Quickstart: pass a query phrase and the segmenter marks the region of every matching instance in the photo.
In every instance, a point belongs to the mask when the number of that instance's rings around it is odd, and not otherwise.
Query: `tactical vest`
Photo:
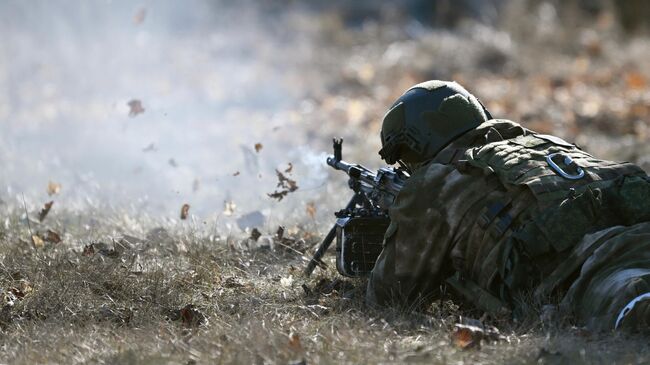
[[[482,209],[477,222],[472,222],[470,237],[483,237],[483,244],[488,246],[468,264],[458,276],[471,279],[465,289],[478,287],[498,295],[503,302],[512,303],[512,294],[540,284],[546,275],[562,264],[569,252],[585,234],[607,227],[619,224],[627,225],[650,220],[646,212],[650,212],[650,183],[645,172],[641,168],[626,162],[614,162],[597,159],[576,146],[556,137],[533,133],[493,142],[467,149],[462,153],[453,152],[456,157],[451,161],[461,173],[480,173],[497,180],[505,191],[503,200],[487,202]],[[471,290],[483,296],[480,290]],[[484,297],[473,301],[486,301]]]

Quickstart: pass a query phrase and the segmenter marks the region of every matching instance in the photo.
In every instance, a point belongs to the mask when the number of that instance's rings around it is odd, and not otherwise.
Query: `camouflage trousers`
[[[536,295],[544,302],[548,296],[548,288],[558,288],[560,282],[570,281],[570,286],[564,295],[560,304],[561,312],[568,314],[578,323],[596,331],[611,331],[616,327],[632,329],[650,329],[650,299],[637,303],[633,311],[620,319],[624,308],[636,298],[650,292],[650,221],[629,226],[618,226],[607,228],[585,236],[566,258],[567,264],[559,266],[536,287]],[[395,295],[393,287],[383,287],[383,283],[400,282],[390,267],[394,266],[393,246],[386,246],[386,259],[378,262],[381,267],[374,271],[369,283],[367,294],[368,304],[401,305],[407,304],[403,297]],[[492,304],[493,300],[484,290],[478,290],[476,302]],[[486,294],[486,298],[481,298],[480,293]],[[577,272],[577,277],[570,279]],[[493,304],[495,308],[500,304]]]
[[[617,324],[621,327],[641,329],[650,329],[650,298],[638,303],[630,313],[624,316],[622,312],[627,305],[635,299],[650,293],[650,221],[630,226],[618,226],[605,229],[586,236],[571,254],[574,255],[590,251],[592,252],[583,264],[578,277],[572,284],[562,300],[561,307],[574,315],[579,322],[595,330],[613,330]]]

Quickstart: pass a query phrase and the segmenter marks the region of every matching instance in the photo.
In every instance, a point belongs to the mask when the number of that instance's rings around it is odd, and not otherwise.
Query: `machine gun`
[[[335,169],[345,172],[349,177],[348,185],[353,190],[354,194],[344,209],[334,213],[337,218],[336,222],[320,245],[304,271],[306,276],[310,276],[316,266],[325,266],[321,260],[334,239],[337,238],[336,251],[336,267],[341,275],[352,277],[366,276],[372,270],[383,247],[383,238],[390,222],[388,211],[409,175],[403,170],[390,167],[383,167],[374,172],[358,164],[351,164],[342,160],[342,139],[334,138],[333,143],[334,155],[327,157],[327,164]]]

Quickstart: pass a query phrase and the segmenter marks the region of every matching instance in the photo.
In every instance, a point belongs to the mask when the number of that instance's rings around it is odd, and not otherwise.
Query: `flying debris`
[[[42,222],[46,217],[51,209],[53,205],[54,201],[50,201],[50,202],[45,203],[43,207],[39,213],[39,215],[38,217],[40,222]]]
[[[277,187],[281,189],[272,192],[267,194],[270,198],[276,199],[280,201],[290,193],[295,192],[298,188],[296,181],[287,177],[283,173],[276,169],[276,173],[278,178],[278,182]]]
[[[136,99],[132,99],[126,104],[130,107],[129,113],[129,117],[134,117],[140,114],[144,113],[145,109],[144,109],[140,100]]]
[[[183,204],[181,208],[180,217],[181,220],[185,220],[188,218],[190,206],[189,204]]]

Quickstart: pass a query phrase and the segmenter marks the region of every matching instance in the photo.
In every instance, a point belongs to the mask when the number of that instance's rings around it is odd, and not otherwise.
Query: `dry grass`
[[[204,236],[201,231],[189,228],[149,229],[148,239],[122,235],[106,245],[102,240],[94,240],[95,253],[82,252],[91,243],[69,231],[60,245],[47,244],[39,250],[19,238],[28,234],[25,225],[11,225],[2,231],[0,287],[5,300],[0,320],[2,352],[0,363],[639,363],[650,360],[645,340],[622,335],[594,335],[557,323],[541,324],[534,305],[525,321],[519,323],[498,323],[507,340],[482,345],[480,349],[461,350],[451,344],[448,333],[463,312],[451,302],[436,303],[424,313],[409,313],[397,309],[375,310],[363,305],[363,281],[341,280],[334,272],[319,272],[308,280],[300,276],[304,261],[295,251],[276,245],[274,247],[250,247],[244,237]],[[100,225],[94,236],[116,231],[114,227]],[[295,241],[295,250],[303,250],[310,242]],[[102,239],[108,243],[111,239],[108,233]],[[81,221],[84,218],[71,216],[69,219]],[[19,223],[17,215],[9,221]]]

